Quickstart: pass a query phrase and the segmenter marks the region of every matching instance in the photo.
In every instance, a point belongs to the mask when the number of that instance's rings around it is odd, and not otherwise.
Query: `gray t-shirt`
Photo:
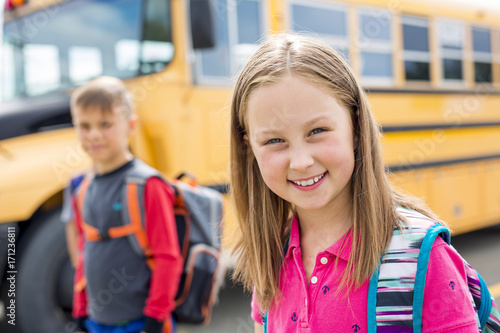
[[[148,294],[151,274],[144,257],[134,251],[127,237],[85,243],[85,259],[84,270],[87,282],[88,311],[90,318],[99,323],[111,325],[119,324],[144,317],[143,311]],[[126,174],[135,164],[137,160],[133,160],[109,173],[95,176],[89,185],[85,198],[83,215],[86,223],[102,231],[113,227],[122,225],[122,193]]]

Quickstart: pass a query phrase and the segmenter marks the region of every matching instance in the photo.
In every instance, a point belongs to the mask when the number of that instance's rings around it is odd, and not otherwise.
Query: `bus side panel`
[[[1,191],[0,210],[0,223],[28,220],[37,209],[56,193],[61,191],[72,176],[89,168],[90,164],[89,160],[77,143],[76,137],[73,129],[63,129],[59,130],[34,134],[1,141],[3,153],[0,159],[0,187]]]

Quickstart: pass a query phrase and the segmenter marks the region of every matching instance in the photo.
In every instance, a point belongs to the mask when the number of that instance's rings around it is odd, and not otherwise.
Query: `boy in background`
[[[175,306],[175,298],[182,269],[182,259],[180,253],[173,209],[174,190],[158,177],[150,177],[146,183],[144,193],[145,228],[155,267],[154,272],[149,269],[144,256],[139,256],[133,249],[128,237],[112,238],[102,237],[98,241],[92,240],[84,233],[83,272],[85,290],[75,286],[73,313],[78,332],[106,333],[131,332],[160,333],[164,325],[173,331],[171,313]],[[133,100],[122,81],[111,77],[99,77],[74,92],[71,103],[71,115],[83,150],[92,158],[95,174],[89,178],[83,202],[78,206],[75,202],[75,216],[84,226],[98,230],[100,235],[105,235],[110,228],[123,226],[122,215],[122,193],[124,189],[126,176],[144,164],[133,156],[129,149],[128,140],[138,120],[133,113]]]

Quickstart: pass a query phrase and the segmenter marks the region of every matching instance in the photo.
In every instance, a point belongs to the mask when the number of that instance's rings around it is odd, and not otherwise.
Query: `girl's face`
[[[351,203],[350,180],[354,167],[354,141],[350,114],[328,91],[300,76],[285,76],[276,83],[266,84],[258,88],[250,95],[247,113],[247,137],[259,166],[264,181],[273,192],[285,200],[295,205],[299,215],[301,210],[314,211],[326,213],[332,209],[347,208]]]

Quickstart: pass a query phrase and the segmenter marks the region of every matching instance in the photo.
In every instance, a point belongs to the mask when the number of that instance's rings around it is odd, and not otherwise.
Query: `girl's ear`
[[[244,142],[246,147],[249,147],[249,140],[247,134],[244,134],[243,137]]]

